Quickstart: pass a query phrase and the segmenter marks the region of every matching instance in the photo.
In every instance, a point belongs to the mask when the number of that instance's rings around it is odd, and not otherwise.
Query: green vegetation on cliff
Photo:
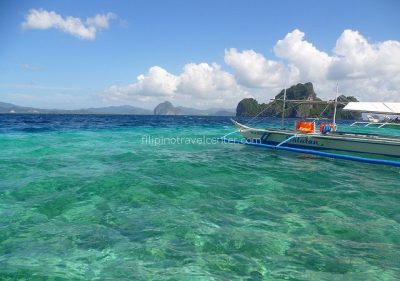
[[[255,99],[251,98],[246,98],[242,100],[238,104],[236,112],[236,116],[254,116],[261,112],[265,107],[263,106],[266,104],[259,104]]]
[[[239,102],[236,112],[236,116],[245,116],[250,117],[255,116],[261,112],[260,117],[278,117],[282,115],[282,110],[283,102],[278,100],[283,100],[284,94],[284,89],[279,94],[275,96],[275,100],[268,103],[259,104],[254,98],[246,98]],[[302,118],[321,117],[330,118],[333,116],[334,104],[327,105],[325,104],[298,104],[286,102],[285,116],[291,118]],[[286,100],[322,101],[317,96],[313,88],[313,84],[309,82],[304,84],[299,84],[292,86],[286,90]],[[341,111],[345,103],[350,102],[357,102],[356,97],[349,96],[347,97],[342,95],[338,97],[337,116],[338,119],[356,119],[360,117],[360,113]]]

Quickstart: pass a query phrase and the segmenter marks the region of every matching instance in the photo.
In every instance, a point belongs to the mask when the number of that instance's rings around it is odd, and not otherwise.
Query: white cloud
[[[70,34],[76,37],[83,39],[90,40],[94,40],[98,31],[109,27],[109,21],[114,18],[116,18],[116,15],[112,13],[102,14],[98,14],[93,17],[89,17],[84,21],[76,17],[68,16],[64,18],[60,15],[53,11],[48,11],[41,9],[31,9],[25,17],[25,21],[21,25],[23,29],[48,29],[52,28],[57,29]]]
[[[104,93],[107,98],[114,100],[122,99],[123,100],[127,100],[133,97],[138,100],[143,101],[149,100],[154,97],[161,98],[168,98],[173,96],[176,91],[179,81],[179,77],[169,73],[162,68],[157,66],[152,66],[148,72],[146,76],[142,74],[137,77],[137,81],[135,83],[123,86],[114,85],[108,88]]]
[[[318,95],[324,98],[330,98],[334,96],[336,82],[338,81],[341,93],[347,95],[353,95],[362,100],[375,101],[400,101],[400,42],[391,40],[375,43],[371,43],[357,31],[345,30],[338,39],[331,55],[322,51],[311,43],[305,40],[305,34],[297,29],[287,34],[282,40],[278,40],[273,49],[277,58],[276,60],[271,60],[252,50],[239,51],[232,49],[225,51],[225,62],[234,69],[237,82],[246,87],[256,96],[260,96],[252,88],[261,88],[272,91],[278,87],[282,88],[286,85],[311,81]],[[270,97],[277,93],[271,92]]]
[[[290,65],[298,70],[299,75],[298,79],[303,80],[318,81],[325,78],[327,71],[332,59],[329,55],[324,52],[320,51],[312,44],[304,40],[305,34],[299,30],[296,29],[286,35],[284,39],[278,41],[274,47],[274,51],[277,57],[287,60]]]
[[[146,75],[139,75],[135,83],[121,86],[115,85],[108,88],[102,94],[103,98],[111,100],[121,100],[126,101],[135,100],[141,102],[157,103],[164,100],[168,100],[174,102],[178,105],[186,105],[202,107],[213,106],[223,106],[232,107],[236,106],[236,101],[246,96],[246,92],[238,86],[232,74],[223,71],[219,65],[215,64],[200,63],[200,64],[191,63],[184,66],[183,71],[178,77],[157,66],[151,67]]]
[[[238,80],[238,82],[250,88],[260,88],[271,87],[279,85],[289,74],[288,68],[281,62],[266,59],[263,55],[252,50],[245,50],[239,53],[234,47],[228,50],[225,50],[225,55],[224,57],[225,63],[233,68],[235,72],[235,76]]]
[[[273,97],[284,87],[299,83],[312,82],[319,97],[326,99],[335,98],[336,84],[338,80],[340,94],[355,96],[364,101],[400,101],[400,41],[390,41],[371,43],[358,32],[351,30],[345,30],[337,40],[336,44],[330,54],[320,50],[311,43],[305,40],[305,34],[301,31],[296,29],[287,34],[282,40],[278,40],[273,48],[276,56],[274,60],[252,50],[238,50],[234,48],[225,50],[224,59],[226,64],[233,69],[233,74],[223,70],[220,65],[204,63],[197,64],[191,63],[185,65],[181,74],[175,76],[162,68],[157,66],[150,68],[146,75],[140,75],[134,84],[123,86],[112,86],[103,92],[103,96],[112,100],[137,101],[155,104],[168,99],[178,105],[184,105],[204,107],[212,106],[235,107],[243,97],[253,96],[260,102],[266,102]]]
[[[338,39],[333,50],[333,60],[328,70],[327,80],[338,80],[344,90],[350,95],[354,95],[365,101],[400,101],[400,42],[391,40],[380,42],[371,43],[357,31],[349,30],[345,30]]]
[[[112,13],[108,13],[106,14],[98,14],[93,17],[89,18],[86,20],[86,24],[89,26],[93,26],[99,28],[99,29],[104,28],[108,28],[109,26],[109,21],[114,18],[117,17]]]
[[[337,41],[334,50],[335,57],[333,62],[330,66],[329,73],[329,78],[338,79],[364,79],[381,77],[382,78],[396,76],[400,71],[400,42],[396,41],[390,41],[380,42],[373,44],[369,43],[359,32],[350,30],[345,30]]]
[[[236,87],[236,82],[233,76],[229,73],[221,70],[220,66],[216,64],[210,65],[206,63],[202,63],[198,64],[191,63],[186,65],[185,65],[183,73],[180,76],[180,83],[178,88],[178,92],[185,94],[192,94],[192,95],[208,97],[217,93],[221,94],[232,89]]]

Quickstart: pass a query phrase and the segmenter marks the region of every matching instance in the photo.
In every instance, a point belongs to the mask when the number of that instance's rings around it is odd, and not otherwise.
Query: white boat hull
[[[292,130],[270,129],[260,129],[247,127],[235,121],[233,121],[241,134],[249,141],[253,142],[273,145],[277,145],[292,137],[291,139],[281,145],[292,147],[306,148],[309,149],[342,151],[383,155],[393,157],[400,157],[400,138],[375,135],[344,133],[336,132],[327,134],[315,133],[309,134],[297,133]]]

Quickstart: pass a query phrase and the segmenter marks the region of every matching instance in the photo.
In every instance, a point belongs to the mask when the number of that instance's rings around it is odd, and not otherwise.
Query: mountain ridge
[[[95,107],[67,110],[69,109],[44,109],[32,107],[21,106],[10,103],[0,102],[0,114],[86,114],[123,115],[154,115],[154,110],[153,111],[146,109],[129,105],[125,105],[102,107],[95,108]],[[174,107],[171,102],[167,102],[172,106],[173,110],[170,114],[155,114],[156,115],[189,115],[212,116],[235,116],[235,110],[233,109],[218,108],[202,109],[198,109],[187,107],[177,106],[179,107]],[[162,103],[158,105],[164,104]]]
[[[43,109],[32,107],[26,107],[4,102],[0,102],[0,113],[31,114],[106,114],[137,115],[148,115],[152,114],[151,110],[141,108],[128,105],[114,106],[103,107],[95,108],[71,109],[72,110],[62,109]]]

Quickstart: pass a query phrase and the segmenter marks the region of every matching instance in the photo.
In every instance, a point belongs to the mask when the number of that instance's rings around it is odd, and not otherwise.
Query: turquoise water
[[[220,136],[233,130],[228,118],[205,117],[69,116],[0,115],[0,280],[398,280],[400,276],[400,169],[396,168],[314,157],[231,144],[206,143],[213,137]],[[172,143],[171,137],[180,137],[183,143]],[[276,126],[280,121],[271,119],[266,121]]]

